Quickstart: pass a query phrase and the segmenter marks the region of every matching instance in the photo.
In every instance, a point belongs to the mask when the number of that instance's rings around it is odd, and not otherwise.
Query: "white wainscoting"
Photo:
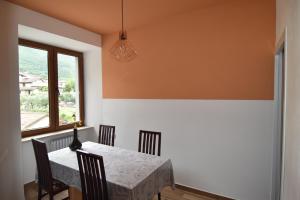
[[[162,156],[172,158],[176,182],[190,187],[236,199],[247,200],[269,200],[271,196],[272,155],[273,133],[273,101],[255,100],[141,100],[103,99],[103,123],[116,125],[116,145],[128,149],[137,150],[138,142],[138,130],[143,129],[162,131]]]

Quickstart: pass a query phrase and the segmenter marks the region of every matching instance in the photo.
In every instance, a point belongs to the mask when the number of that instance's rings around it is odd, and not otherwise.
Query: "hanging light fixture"
[[[119,40],[114,44],[110,50],[111,55],[118,61],[123,62],[128,62],[132,60],[137,56],[137,52],[128,40],[127,37],[127,33],[124,29],[124,9],[123,0],[121,0],[122,21],[122,29],[119,33]]]

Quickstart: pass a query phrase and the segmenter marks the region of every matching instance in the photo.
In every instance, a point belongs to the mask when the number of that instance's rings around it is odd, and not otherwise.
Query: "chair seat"
[[[69,186],[56,179],[53,179],[53,195],[55,195],[59,193],[69,189]],[[49,194],[49,193],[43,190],[41,196],[42,197],[43,197]],[[70,198],[68,197],[67,197],[62,200],[67,200]]]
[[[53,179],[53,190],[54,194],[57,194],[65,190],[69,189],[69,186],[56,179]]]

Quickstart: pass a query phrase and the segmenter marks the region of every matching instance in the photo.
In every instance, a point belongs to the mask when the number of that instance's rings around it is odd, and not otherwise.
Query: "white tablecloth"
[[[168,186],[174,187],[173,167],[170,159],[165,159],[160,157],[123,149],[117,147],[113,147],[91,142],[85,142],[82,146],[82,150],[99,155],[103,156],[110,200],[151,200],[155,194],[161,191],[163,187]],[[49,158],[52,170],[52,174],[54,178],[59,180],[70,186],[72,186],[81,189],[80,178],[76,152],[71,151],[68,147],[60,150],[49,153]]]

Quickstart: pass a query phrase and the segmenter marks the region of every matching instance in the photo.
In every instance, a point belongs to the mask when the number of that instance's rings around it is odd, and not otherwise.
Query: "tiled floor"
[[[216,199],[215,199],[203,196],[189,192],[179,189],[172,190],[171,188],[166,188],[162,193],[162,200],[218,200]],[[26,200],[37,200],[37,185],[35,184],[30,184],[25,187],[25,194]],[[67,193],[68,192],[63,192],[63,193],[56,195],[56,196],[55,200],[60,200],[66,197]],[[47,196],[42,199],[48,199],[48,197]],[[155,197],[154,200],[157,200],[157,197]]]

